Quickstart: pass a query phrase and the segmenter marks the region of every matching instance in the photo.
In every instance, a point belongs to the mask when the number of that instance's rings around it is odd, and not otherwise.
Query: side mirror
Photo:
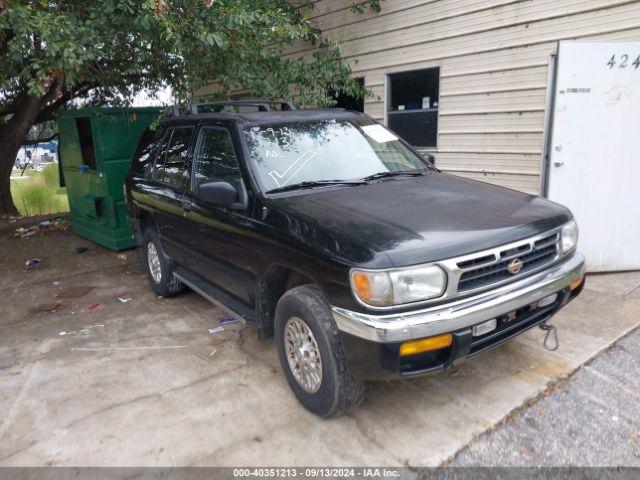
[[[432,154],[428,153],[423,153],[423,158],[428,161],[431,165],[435,165],[435,158]]]
[[[201,183],[198,187],[198,197],[202,202],[213,205],[228,207],[238,202],[239,195],[237,190],[234,186],[227,182],[221,181],[208,181],[210,182]]]

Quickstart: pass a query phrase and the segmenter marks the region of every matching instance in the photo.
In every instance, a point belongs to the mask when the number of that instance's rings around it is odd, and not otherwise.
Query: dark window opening
[[[93,138],[91,127],[91,123],[89,117],[79,117],[75,119],[78,135],[83,163],[85,165],[91,169],[96,169],[96,163]]]
[[[388,127],[412,145],[422,147],[437,147],[437,128],[439,97],[439,67],[392,74],[389,75],[389,94]]]
[[[103,217],[104,217],[104,207],[103,200],[102,198],[99,198],[95,199],[95,207],[96,217],[99,219]]]
[[[364,97],[360,98],[355,97],[350,95],[343,91],[337,91],[329,89],[328,95],[336,101],[334,108],[342,108],[355,111],[364,112]],[[360,86],[364,87],[364,77],[359,77],[355,79]]]

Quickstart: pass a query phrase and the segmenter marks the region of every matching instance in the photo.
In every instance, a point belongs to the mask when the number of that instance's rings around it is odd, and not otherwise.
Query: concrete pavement
[[[550,353],[542,347],[543,332],[538,329],[443,374],[411,381],[374,384],[361,408],[346,416],[327,422],[307,413],[294,399],[280,371],[273,344],[259,342],[254,331],[236,324],[223,333],[210,334],[207,329],[216,326],[221,312],[193,292],[171,299],[159,299],[151,292],[134,253],[128,251],[126,259],[65,232],[19,240],[4,240],[0,249],[0,466],[73,465],[77,466],[330,465],[439,465],[558,379],[566,376],[640,323],[640,273],[589,277],[584,294],[556,317],[561,349]],[[58,290],[73,285],[90,285],[96,287],[84,297],[64,301],[64,307],[56,312],[34,312],[35,305],[54,301]],[[42,264],[27,271],[22,267],[24,258],[41,257]],[[80,243],[90,246],[89,252],[78,255],[73,247]],[[118,302],[117,296],[133,297],[129,303]]]
[[[640,330],[636,330],[622,339],[609,349],[581,368],[567,380],[555,387],[550,394],[541,396],[538,400],[509,416],[504,424],[481,436],[466,447],[447,464],[454,466],[567,466],[577,465],[593,467],[612,466],[640,467]]]

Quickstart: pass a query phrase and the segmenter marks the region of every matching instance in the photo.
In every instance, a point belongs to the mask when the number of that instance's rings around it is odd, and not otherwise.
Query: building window
[[[342,91],[329,90],[328,95],[336,101],[334,108],[342,108],[346,109],[360,112],[364,112],[364,97],[358,98],[352,96]],[[361,86],[364,87],[364,77],[359,77],[354,80]]]
[[[420,147],[437,147],[437,129],[439,94],[439,67],[420,70],[390,74],[388,78],[389,91],[388,96],[388,127],[412,145]]]

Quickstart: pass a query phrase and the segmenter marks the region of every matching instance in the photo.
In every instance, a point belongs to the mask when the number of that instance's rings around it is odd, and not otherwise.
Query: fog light
[[[452,334],[445,334],[439,336],[418,340],[403,343],[400,347],[400,356],[406,356],[449,347],[452,342]]]
[[[472,330],[472,334],[474,337],[483,335],[497,328],[497,320],[495,318],[477,325],[473,326]]]
[[[584,276],[583,276],[571,283],[570,288],[571,292],[572,291],[578,288],[582,283],[584,279]]]

